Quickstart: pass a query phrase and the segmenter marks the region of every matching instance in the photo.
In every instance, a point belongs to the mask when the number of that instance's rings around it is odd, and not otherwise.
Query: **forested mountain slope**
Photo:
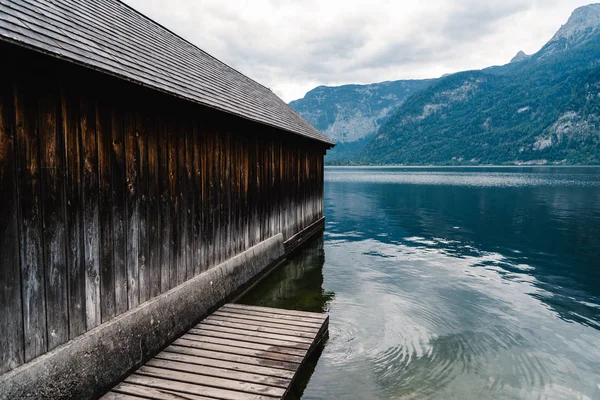
[[[477,71],[468,71],[441,78],[412,93],[364,144],[329,162],[346,164],[490,164],[533,163],[588,164],[600,163],[600,4],[596,4],[576,9],[570,19],[539,52],[528,56],[520,54],[509,64]],[[353,112],[348,108],[345,113],[350,116]],[[324,110],[338,106],[330,104]]]

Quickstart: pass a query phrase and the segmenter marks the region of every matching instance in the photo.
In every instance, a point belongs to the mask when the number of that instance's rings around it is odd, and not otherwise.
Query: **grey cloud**
[[[493,6],[488,2],[473,2],[461,1],[459,6],[454,6],[451,11],[437,20],[432,17],[433,23],[423,22],[423,30],[412,32],[404,37],[392,39],[386,48],[357,66],[363,68],[378,68],[400,64],[427,63],[447,59],[460,53],[461,48],[475,40],[494,33],[497,28],[497,24],[515,14],[525,11],[531,7],[530,1],[524,1],[503,2],[501,6]]]
[[[492,33],[498,28],[497,24],[514,15],[530,9],[532,5],[530,0],[512,0],[514,1],[488,2],[482,2],[462,1],[461,7],[456,7],[452,13],[446,15],[445,21],[441,26],[440,33],[445,36],[450,38],[454,41],[472,40],[474,35],[486,35]]]
[[[310,55],[320,60],[329,59],[349,59],[357,56],[357,54],[368,42],[366,35],[359,25],[346,31],[336,32],[326,37],[310,38],[305,45],[309,50]]]
[[[319,84],[364,83],[395,79],[434,77],[425,75],[482,67],[509,60],[522,46],[523,32],[538,25],[546,37],[526,39],[529,46],[541,46],[567,18],[575,7],[585,4],[586,0],[512,0],[492,1],[470,0],[431,0],[424,2],[409,0],[402,3],[380,0],[380,4],[367,7],[359,1],[347,0],[338,4],[313,0],[255,0],[251,3],[219,0],[125,0],[130,4],[215,56],[283,95],[288,101]],[[528,24],[535,26],[523,26],[517,33],[506,27],[511,24],[517,26]],[[490,43],[501,44],[502,48],[490,48]]]

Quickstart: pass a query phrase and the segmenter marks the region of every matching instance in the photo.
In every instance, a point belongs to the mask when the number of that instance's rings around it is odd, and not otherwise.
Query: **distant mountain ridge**
[[[386,82],[364,85],[347,85],[335,87],[320,86],[307,93],[303,99],[293,101],[289,104],[305,119],[335,142],[340,143],[349,143],[359,141],[377,132],[381,125],[405,102],[408,97],[429,85],[433,80],[399,80],[401,81]]]
[[[467,71],[428,81],[421,88],[413,87],[404,100],[381,123],[376,133],[362,138],[363,142],[350,148],[345,142],[339,147],[343,150],[326,159],[329,164],[438,164],[443,165],[466,164],[600,164],[600,3],[576,9],[564,26],[535,54],[527,55],[521,52],[508,64],[477,71]],[[330,101],[325,108],[319,109],[315,103],[310,115],[327,114],[326,109],[343,110],[343,119],[352,120],[354,114],[363,115],[361,101],[356,101],[355,108],[349,99],[343,105]],[[330,135],[326,127],[315,126]],[[342,142],[339,138],[330,136],[334,141]],[[353,133],[346,133],[346,137],[353,137]]]

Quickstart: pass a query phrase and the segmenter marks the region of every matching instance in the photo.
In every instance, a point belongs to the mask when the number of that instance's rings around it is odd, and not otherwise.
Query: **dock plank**
[[[159,368],[169,369],[177,371],[186,372],[202,375],[228,379],[277,387],[286,389],[290,382],[290,379],[278,378],[261,375],[248,372],[244,372],[234,371],[222,368],[202,366],[187,362],[176,361],[161,359],[158,357],[149,361],[146,365]]]
[[[181,395],[177,395],[167,391],[123,382],[113,389],[113,392],[117,394],[122,394],[134,396],[140,396],[144,399],[151,398],[158,400],[182,400]],[[185,398],[192,400],[211,400],[211,398],[203,396],[196,396],[188,394]]]
[[[298,316],[271,313],[263,311],[259,311],[252,309],[242,309],[225,305],[219,311],[228,312],[239,313],[243,315],[264,317],[277,319],[280,320],[285,320],[306,322],[311,323],[322,324],[324,318],[310,318]]]
[[[302,357],[306,354],[306,350],[292,348],[279,346],[268,345],[244,341],[237,339],[233,340],[210,336],[191,334],[186,334],[181,337],[190,340],[205,342],[219,345],[223,345],[267,352],[277,353]]]
[[[283,340],[291,342],[303,343],[308,344],[312,344],[312,339],[295,336],[269,333],[250,330],[246,330],[234,328],[230,328],[225,326],[218,326],[205,324],[198,328],[192,328],[189,332],[200,331],[211,331],[236,334],[239,334],[261,338],[266,338],[270,339]]]
[[[294,331],[294,330],[267,327],[259,325],[241,323],[218,320],[210,317],[203,321],[202,325],[210,325],[228,327],[257,332],[261,332],[279,334],[294,336],[311,339],[316,335],[310,333]],[[200,325],[196,326],[200,328]]]
[[[274,328],[296,332],[301,332],[311,334],[314,336],[318,331],[319,329],[315,327],[304,327],[285,325],[275,322],[269,322],[245,320],[243,319],[219,315],[212,315],[206,319],[235,323],[238,323],[257,326]]]
[[[234,391],[188,383],[155,377],[139,375],[135,373],[124,380],[125,382],[153,388],[166,390],[172,393],[179,393],[197,395],[227,400],[255,400],[259,399],[266,400],[271,400],[277,397],[269,396],[259,396],[250,393]]]
[[[262,399],[268,400],[285,398],[301,365],[324,335],[328,326],[328,315],[234,304],[227,304],[181,336],[154,358],[138,369],[104,396],[102,400],[122,399],[126,400],[141,399],[173,400],[184,398],[192,400],[215,399],[231,400]]]
[[[173,343],[199,349],[218,351],[225,353],[248,356],[252,356],[258,358],[270,360],[289,362],[298,364],[302,362],[303,357],[292,355],[270,352],[263,350],[250,349],[222,344],[211,343],[207,342],[183,339],[179,339]]]
[[[234,333],[214,331],[202,329],[192,329],[187,333],[195,335],[216,337],[226,339],[263,344],[275,346],[288,347],[299,349],[307,350],[310,348],[310,344],[286,340],[266,338],[264,337],[247,335],[243,333]]]
[[[213,312],[213,316],[222,316],[232,318],[236,318],[241,319],[245,321],[254,321],[271,323],[275,323],[287,326],[294,327],[304,327],[316,329],[320,329],[322,322],[315,322],[295,321],[288,319],[282,319],[274,317],[252,315],[244,313],[225,311],[218,311],[214,313]]]
[[[292,316],[306,317],[323,321],[328,318],[327,314],[307,312],[301,311],[272,308],[257,306],[253,306],[237,304],[230,303],[223,307],[230,308],[234,308],[244,310],[248,310],[263,311],[268,313],[285,315]]]
[[[153,367],[145,365],[136,370],[136,375],[140,375],[194,384],[201,386],[216,388],[238,392],[243,392],[261,395],[266,395],[274,397],[282,396],[286,391],[279,388],[257,383],[251,383],[232,379],[228,379],[211,376],[201,375],[197,373],[177,371],[169,369]]]
[[[216,360],[246,364],[250,366],[261,366],[289,371],[295,371],[299,366],[295,363],[290,363],[282,361],[271,360],[255,358],[255,357],[232,354],[198,348],[194,348],[193,346],[182,346],[176,342],[174,344],[168,347],[165,351],[174,352],[180,354],[192,355],[198,357],[204,357]]]
[[[184,362],[186,363],[235,371],[244,372],[291,380],[295,376],[293,371],[247,364],[243,363],[209,358],[198,355],[190,355],[185,353],[185,348],[183,352],[171,352],[174,348],[168,348],[155,357],[159,359]]]

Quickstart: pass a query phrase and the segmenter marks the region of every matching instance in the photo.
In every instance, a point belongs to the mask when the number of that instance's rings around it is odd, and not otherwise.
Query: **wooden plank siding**
[[[182,283],[278,233],[286,240],[323,217],[323,159],[325,144],[181,100],[36,53],[0,43],[0,50],[10,62],[2,63],[1,72],[4,77],[0,89],[0,373],[6,372]]]
[[[3,265],[0,269],[0,328],[2,332],[0,338],[0,371],[14,368],[24,362],[23,312],[22,312],[19,244],[19,214],[18,199],[15,113],[12,84],[5,80],[0,80],[0,261]],[[0,63],[0,74],[4,75],[13,71],[7,71],[6,63]]]

